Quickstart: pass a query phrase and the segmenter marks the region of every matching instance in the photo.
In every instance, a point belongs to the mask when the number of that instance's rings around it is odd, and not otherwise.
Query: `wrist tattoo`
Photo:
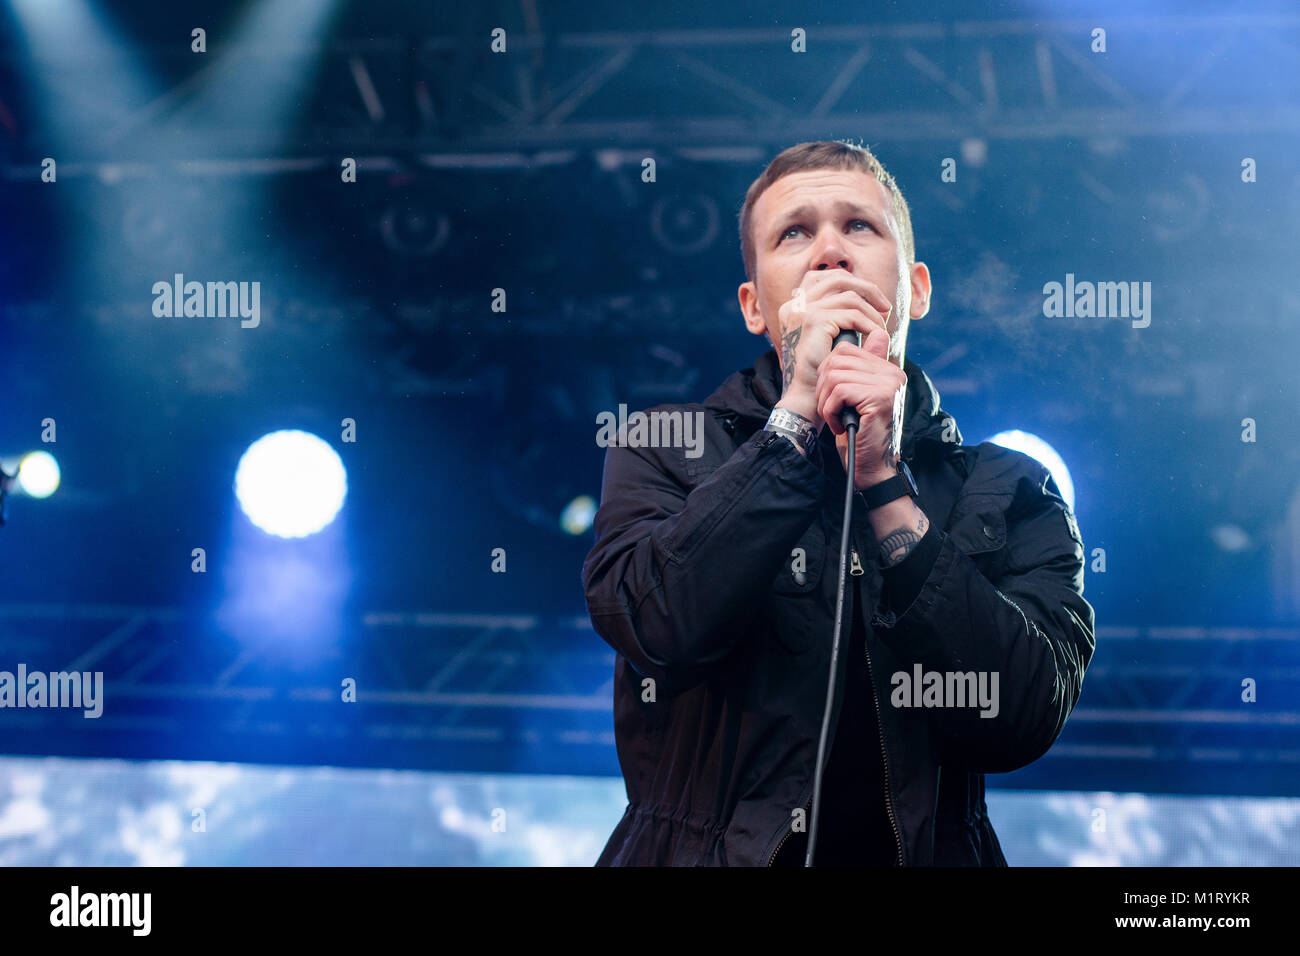
[[[801,325],[785,331],[781,339],[781,358],[783,379],[782,388],[784,393],[788,389],[793,377],[795,365],[795,356],[796,348],[801,336]]]
[[[901,562],[911,553],[927,531],[929,524],[928,520],[922,512],[914,527],[905,526],[894,531],[884,537],[880,543],[880,552],[882,561],[885,567],[891,567]]]
[[[882,470],[893,473],[896,469],[893,451],[893,436],[892,430],[886,435],[881,452],[881,464]]]

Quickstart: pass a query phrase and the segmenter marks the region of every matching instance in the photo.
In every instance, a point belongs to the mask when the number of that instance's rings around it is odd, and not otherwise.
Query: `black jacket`
[[[704,454],[691,458],[686,447],[608,447],[593,546],[581,571],[594,630],[616,650],[614,712],[616,745],[630,803],[596,865],[764,865],[770,862],[810,799],[827,683],[845,474],[828,427],[811,459],[763,426],[781,391],[777,353],[768,350],[751,368],[733,374],[703,404],[663,405],[649,411],[703,412]],[[1053,744],[1077,701],[1094,646],[1094,611],[1083,597],[1084,548],[1078,528],[1047,469],[1029,456],[988,443],[967,448],[928,377],[910,360],[901,454],[916,478],[921,506],[940,541],[918,594],[899,614],[890,607],[875,538],[860,494],[854,504],[851,538],[862,572],[848,577],[850,601],[871,609],[866,646],[882,740],[862,742],[884,754],[886,802],[901,865],[1006,865],[984,802],[984,774],[1015,770],[1041,757]],[[998,672],[1000,705],[996,718],[981,717],[977,708],[904,708],[891,706],[892,674],[922,672]]]

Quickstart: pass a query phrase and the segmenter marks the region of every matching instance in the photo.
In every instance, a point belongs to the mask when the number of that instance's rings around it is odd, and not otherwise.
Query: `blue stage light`
[[[566,506],[561,515],[561,526],[568,533],[574,535],[580,535],[586,532],[591,526],[597,507],[596,501],[590,495],[579,495]]]
[[[300,538],[317,532],[332,522],[343,504],[347,492],[346,471],[337,453],[324,440],[303,431],[287,430],[270,433],[255,441],[240,459],[235,478],[235,493],[244,512],[255,526],[270,534],[285,538]]]
[[[34,498],[46,498],[53,494],[60,484],[61,473],[55,457],[44,451],[37,451],[27,455],[22,459],[18,474],[18,486],[21,491]]]
[[[988,441],[1025,454],[1035,459],[1048,468],[1068,507],[1073,513],[1075,506],[1075,491],[1069,471],[1061,457],[1050,444],[1034,434],[1018,430],[1009,430],[998,433]]]

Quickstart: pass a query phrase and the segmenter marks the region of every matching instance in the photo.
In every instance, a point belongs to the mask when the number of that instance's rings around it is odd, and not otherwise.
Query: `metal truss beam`
[[[321,70],[315,97],[292,143],[284,142],[277,155],[494,154],[576,148],[629,148],[643,151],[748,145],[764,151],[801,140],[859,133],[876,142],[1171,136],[1300,131],[1300,94],[1294,84],[1277,84],[1270,95],[1283,98],[1261,106],[1257,91],[1218,82],[1221,72],[1268,57],[1290,65],[1300,44],[1300,15],[1104,18],[1112,50],[1159,52],[1174,38],[1195,51],[1185,63],[1142,73],[1142,88],[1111,61],[1087,51],[1093,20],[1039,21],[1020,20],[886,25],[807,26],[808,53],[790,52],[790,28],[512,33],[506,54],[487,54],[488,36],[407,36],[338,41],[319,48]],[[86,152],[73,160],[144,159],[164,148],[184,151],[186,131],[202,131],[202,159],[265,158],[267,141],[278,131],[254,126],[209,130],[185,108],[207,91],[201,71],[184,77],[128,117],[102,129],[79,131]],[[302,50],[268,41],[229,52],[247,68]],[[76,67],[90,79],[103,65],[92,51]],[[484,53],[467,66],[466,44],[482,42]],[[35,142],[18,153],[25,160],[40,159]],[[152,51],[156,57],[190,57],[182,50]],[[160,124],[168,135],[161,139],[149,132]],[[112,62],[120,68],[124,53],[115,50]]]

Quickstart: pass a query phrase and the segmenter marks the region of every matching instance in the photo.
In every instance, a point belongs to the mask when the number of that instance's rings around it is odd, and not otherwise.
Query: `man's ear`
[[[747,329],[754,335],[767,335],[767,325],[759,308],[756,286],[753,281],[747,281],[738,286],[738,299]]]
[[[931,291],[931,279],[928,268],[925,263],[918,261],[913,264],[910,269],[911,291],[911,304],[909,310],[909,319],[914,320],[922,318],[928,313],[930,307]]]

